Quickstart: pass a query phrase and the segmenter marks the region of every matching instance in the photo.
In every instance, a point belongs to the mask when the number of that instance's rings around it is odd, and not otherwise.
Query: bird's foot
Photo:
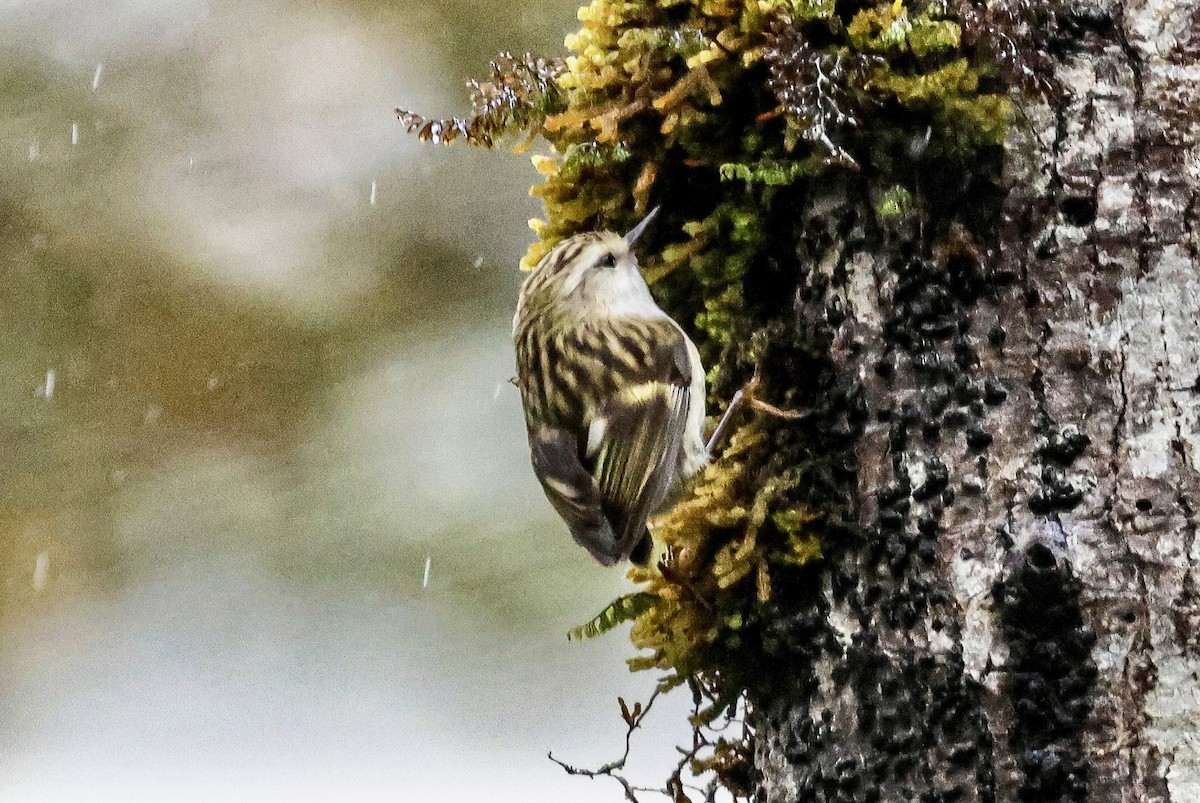
[[[811,416],[812,411],[784,410],[756,397],[756,393],[761,384],[760,367],[756,365],[752,378],[735,393],[725,413],[711,435],[706,448],[710,455],[716,448],[720,446],[728,435],[734,417],[744,409],[748,408],[760,413],[787,420],[803,420]]]

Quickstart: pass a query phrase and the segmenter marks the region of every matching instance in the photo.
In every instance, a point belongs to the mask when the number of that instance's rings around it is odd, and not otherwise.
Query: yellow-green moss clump
[[[432,120],[400,111],[404,123],[427,139],[446,141],[459,137],[486,146],[503,133],[544,136],[554,155],[533,158],[543,181],[531,191],[545,203],[546,219],[530,221],[538,236],[522,263],[528,270],[558,241],[585,229],[625,229],[655,204],[664,211],[640,247],[642,265],[663,306],[690,331],[710,371],[710,411],[724,408],[725,396],[759,357],[747,345],[764,321],[764,304],[778,303],[774,321],[785,320],[790,299],[771,299],[772,290],[751,289],[751,278],[788,272],[794,293],[801,267],[796,264],[797,212],[832,187],[858,187],[883,229],[931,204],[931,175],[971,174],[996,163],[1014,114],[1006,76],[1020,74],[1020,45],[981,3],[826,0],[596,0],[580,10],[581,28],[566,39],[569,56],[555,60],[502,56],[485,83],[471,83],[474,113],[466,119]],[[618,602],[592,624],[595,633],[634,617],[633,641],[648,652],[632,666],[664,668],[675,681],[695,674],[733,678],[744,654],[741,632],[776,592],[776,576],[815,560],[829,550],[830,495],[805,485],[814,469],[802,435],[780,451],[768,431],[752,424],[737,432],[725,451],[656,527],[655,537],[668,553],[661,566],[630,573],[645,589]],[[828,345],[811,339],[792,346],[815,353]],[[765,392],[784,397],[791,389],[767,386]]]
[[[650,652],[630,661],[632,669],[656,668],[668,670],[667,686],[717,666],[727,665],[740,646],[740,632],[747,620],[747,608],[772,598],[772,568],[803,565],[821,556],[820,541],[808,525],[816,519],[814,511],[788,503],[786,493],[801,481],[801,474],[794,470],[763,477],[768,452],[766,432],[753,424],[737,431],[720,461],[707,467],[672,511],[658,522],[654,534],[667,553],[658,567],[632,568],[630,576],[658,600],[636,619],[631,635],[634,645]]]

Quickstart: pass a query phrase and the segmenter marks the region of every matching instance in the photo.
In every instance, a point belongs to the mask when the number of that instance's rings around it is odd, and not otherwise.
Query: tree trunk
[[[1058,103],[1026,106],[1027,123],[1010,142],[1001,223],[982,237],[956,237],[954,229],[890,238],[867,237],[856,226],[865,204],[837,191],[810,204],[800,256],[828,278],[824,294],[798,294],[797,313],[806,326],[836,320],[831,361],[843,387],[859,386],[866,410],[853,447],[858,464],[855,509],[866,545],[836,558],[822,593],[826,626],[797,649],[797,667],[813,676],[787,693],[751,695],[762,801],[1200,801],[1200,601],[1195,574],[1200,436],[1200,242],[1196,230],[1200,181],[1200,1],[1074,5],[1056,16],[1055,75],[1071,93]]]

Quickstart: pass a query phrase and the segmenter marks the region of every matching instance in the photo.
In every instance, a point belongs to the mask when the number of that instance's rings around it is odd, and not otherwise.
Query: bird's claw
[[[757,398],[756,394],[762,382],[760,366],[756,363],[752,376],[734,395],[725,413],[710,437],[707,447],[709,454],[721,444],[727,434],[733,418],[743,407],[747,406],[760,413],[787,420],[803,420],[811,415],[811,411],[785,410]]]

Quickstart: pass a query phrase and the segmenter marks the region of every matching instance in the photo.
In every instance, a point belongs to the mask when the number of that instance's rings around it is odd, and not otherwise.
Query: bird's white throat
[[[577,292],[568,297],[576,301],[576,310],[586,311],[589,316],[600,316],[612,318],[657,318],[666,316],[654,300],[645,281],[635,266],[621,265],[613,269],[592,269],[583,277]]]

